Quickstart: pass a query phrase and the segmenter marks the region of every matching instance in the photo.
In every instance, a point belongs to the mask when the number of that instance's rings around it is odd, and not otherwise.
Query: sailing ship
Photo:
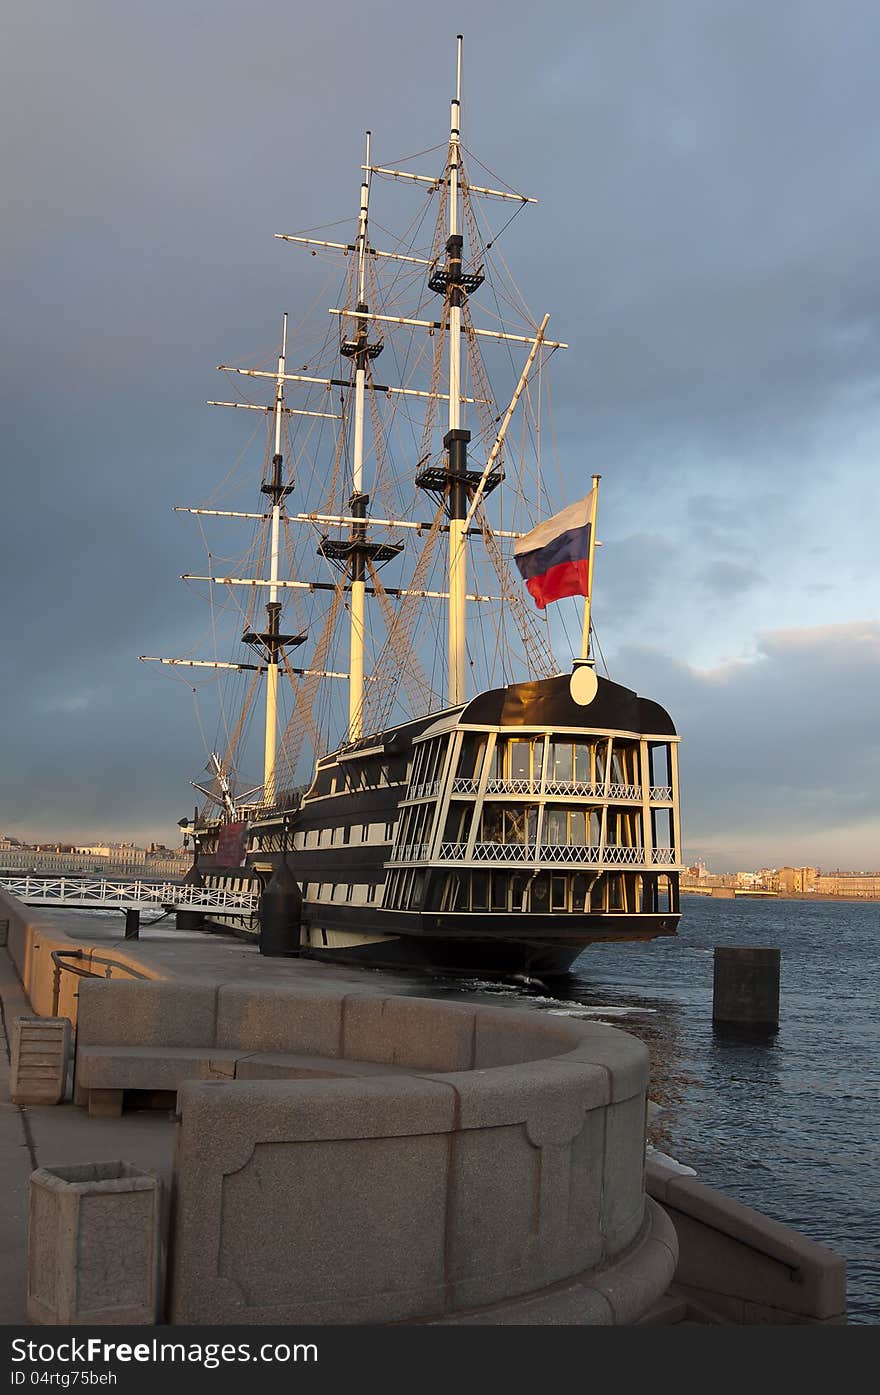
[[[180,825],[194,843],[193,879],[232,890],[259,892],[284,918],[283,951],[376,965],[404,964],[487,973],[563,973],[588,944],[674,935],[678,923],[681,846],[676,731],[664,708],[596,672],[592,599],[599,475],[583,497],[554,514],[547,487],[538,414],[549,396],[547,363],[565,344],[547,337],[548,316],[534,320],[508,275],[486,209],[500,208],[509,221],[535,200],[503,184],[474,183],[461,131],[462,41],[460,35],[448,138],[437,148],[435,173],[373,162],[368,132],[353,241],[331,241],[310,231],[275,236],[341,267],[340,299],[321,342],[299,346],[291,366],[286,315],[275,366],[220,366],[234,384],[243,377],[272,387],[270,403],[237,399],[213,404],[262,413],[268,422],[259,511],[176,506],[193,515],[252,521],[253,541],[240,575],[220,575],[213,552],[207,574],[186,576],[237,606],[241,646],[231,659],[165,658],[154,661],[249,684],[231,723],[232,698],[224,703],[224,742],[210,752],[209,779],[193,783],[206,802]],[[424,199],[405,236],[374,243],[370,216],[378,187]],[[244,783],[251,717],[263,707],[263,781]],[[217,917],[243,937],[260,938],[259,914]],[[483,352],[501,354],[503,393],[494,386]],[[561,634],[578,606],[575,639]]]

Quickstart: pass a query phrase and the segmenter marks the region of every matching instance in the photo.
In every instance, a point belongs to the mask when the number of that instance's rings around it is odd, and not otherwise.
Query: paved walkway
[[[102,947],[100,952],[112,958],[114,947],[148,968],[153,966],[174,979],[199,983],[254,982],[319,986],[333,985],[350,991],[418,996],[450,996],[450,980],[444,980],[442,989],[430,975],[413,970],[381,970],[296,957],[278,958],[261,956],[257,945],[221,933],[177,931],[170,916],[152,925],[142,921],[138,940],[125,940],[123,916],[72,910],[51,910],[41,907],[34,913],[39,922],[81,942]],[[470,1000],[475,997],[472,984],[466,991]]]
[[[0,1324],[26,1324],[27,1214],[28,1176],[37,1166],[122,1159],[157,1171],[167,1183],[171,1180],[175,1122],[172,1113],[148,1110],[126,1112],[120,1119],[94,1119],[71,1103],[55,1106],[17,1106],[9,1100],[9,1052],[13,1018],[31,1013],[8,952],[0,947],[0,1237]],[[84,943],[98,946],[112,959],[114,947],[148,968],[159,968],[167,977],[190,982],[262,982],[341,986],[351,992],[438,996],[438,984],[428,976],[414,972],[373,970],[297,958],[285,959],[263,957],[257,948],[230,935],[177,931],[170,917],[152,926],[142,922],[139,940],[125,940],[123,916],[75,911],[41,909],[35,913],[41,923]],[[456,996],[456,990],[447,981],[441,991],[444,997]],[[520,1006],[516,999],[495,1001],[498,1006]],[[471,987],[461,992],[471,1000],[478,996]]]
[[[8,952],[0,948],[0,1234],[0,1324],[26,1324],[27,1218],[28,1176],[38,1166],[123,1159],[158,1172],[170,1184],[174,1141],[173,1114],[149,1110],[127,1112],[119,1119],[91,1119],[86,1112],[70,1103],[56,1106],[19,1106],[11,1103],[9,1091],[10,1042],[13,1018],[31,1013]],[[139,940],[125,940],[123,916],[41,908],[35,913],[40,922],[84,943],[99,945],[111,959],[115,947],[147,968],[157,968],[175,980],[195,982],[252,982],[332,984],[350,991],[432,996],[432,979],[415,973],[368,970],[301,959],[265,958],[256,947],[230,936],[176,930],[170,917],[152,926],[142,922]]]

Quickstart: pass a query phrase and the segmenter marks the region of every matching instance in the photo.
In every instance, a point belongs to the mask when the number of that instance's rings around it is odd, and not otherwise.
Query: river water
[[[880,1322],[880,903],[724,900],[685,895],[679,933],[674,939],[591,948],[578,958],[564,987],[518,989],[479,982],[442,985],[453,996],[519,997],[537,1011],[587,1017],[621,1027],[646,1041],[652,1058],[651,1097],[663,1107],[650,1134],[654,1145],[697,1170],[698,1178],[834,1249],[847,1259],[849,1321],[858,1325]],[[753,1042],[718,1035],[711,1022],[714,946],[778,946],[781,951],[780,1026],[778,1034]]]

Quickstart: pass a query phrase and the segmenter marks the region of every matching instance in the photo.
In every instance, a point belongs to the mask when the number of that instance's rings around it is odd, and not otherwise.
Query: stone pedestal
[[[13,1022],[10,1091],[12,1101],[17,1104],[57,1104],[64,1098],[70,1049],[70,1020],[64,1017],[19,1016]]]
[[[718,947],[714,951],[713,1021],[723,1027],[728,1025],[770,1030],[778,1029],[779,1015],[780,949],[765,947]]]
[[[40,1168],[31,1174],[29,1188],[28,1269],[27,1312],[32,1323],[47,1325],[153,1325],[158,1321],[160,1273],[160,1220],[161,1184],[157,1176],[124,1161]]]

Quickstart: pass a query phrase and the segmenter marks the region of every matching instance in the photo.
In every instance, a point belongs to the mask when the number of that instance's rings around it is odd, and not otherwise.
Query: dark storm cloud
[[[685,846],[692,857],[704,855],[713,866],[747,867],[757,859],[771,865],[811,860],[827,868],[876,866],[880,844],[880,812],[876,795],[880,776],[880,737],[876,716],[876,695],[880,688],[880,626],[875,622],[764,634],[760,637],[756,659],[705,672],[646,650],[627,649],[614,656],[613,677],[634,687],[647,685],[673,716],[682,739],[681,770]]]
[[[171,831],[203,756],[187,684],[163,683],[136,664],[137,653],[178,653],[194,645],[205,620],[176,575],[200,568],[201,540],[168,507],[207,498],[245,437],[201,403],[219,393],[213,364],[267,357],[277,342],[280,311],[336,302],[335,282],[270,234],[339,220],[346,237],[354,223],[363,126],[371,125],[379,160],[442,143],[452,85],[453,34],[442,12],[400,3],[323,7],[159,0],[147,7],[55,0],[8,16],[0,88],[4,199],[2,434],[5,522],[0,564],[5,640],[0,671],[5,743],[0,809],[13,831]],[[500,177],[542,200],[515,218],[497,242],[530,304],[573,349],[552,362],[553,413],[566,503],[595,469],[603,474],[595,615],[606,650],[637,644],[703,667],[753,651],[755,632],[869,620],[878,614],[875,463],[880,446],[880,189],[876,176],[880,10],[872,0],[676,0],[602,0],[529,6],[513,0],[477,6],[466,33],[464,140]],[[739,760],[724,778],[764,779],[749,725],[752,706],[785,718],[772,683],[796,661],[764,651],[745,679],[750,701],[725,710]],[[837,816],[861,819],[861,806],[847,810],[849,766],[826,776]],[[695,676],[681,687],[694,711],[722,690]],[[817,721],[824,698],[805,688],[799,703]],[[696,762],[689,788],[717,788]],[[508,209],[486,205],[491,226],[500,230]]]
[[[701,581],[706,588],[720,596],[731,596],[745,591],[759,584],[764,579],[752,569],[726,560],[718,560],[711,563],[702,570]]]

